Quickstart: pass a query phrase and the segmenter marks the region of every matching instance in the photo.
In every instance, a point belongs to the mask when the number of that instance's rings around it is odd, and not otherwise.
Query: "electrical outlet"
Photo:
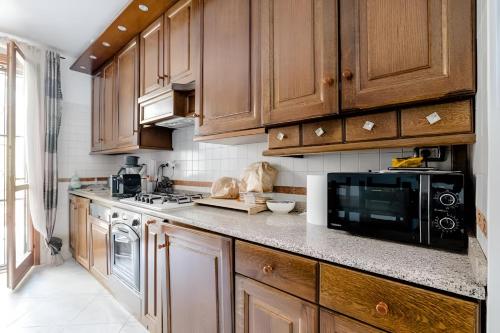
[[[445,157],[445,153],[446,147],[438,146],[434,146],[436,147],[421,147],[415,148],[415,152],[417,156],[423,156],[427,154],[423,153],[425,154],[421,153],[426,150],[428,153],[427,161],[444,161]]]

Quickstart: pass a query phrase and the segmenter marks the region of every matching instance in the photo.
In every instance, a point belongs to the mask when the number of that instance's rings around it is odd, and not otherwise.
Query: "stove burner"
[[[168,203],[173,203],[182,204],[191,203],[195,199],[199,199],[203,198],[203,195],[199,193],[192,193],[194,194],[186,193],[168,193],[155,192],[151,193],[140,193],[136,195],[134,199],[135,201],[150,204],[158,203],[160,201],[161,204]]]

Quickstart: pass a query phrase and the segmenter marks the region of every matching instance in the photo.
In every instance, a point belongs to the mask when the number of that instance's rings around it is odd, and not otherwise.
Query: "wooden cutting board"
[[[198,204],[217,207],[233,209],[237,210],[246,211],[249,215],[253,215],[263,211],[268,210],[267,205],[265,204],[247,204],[238,200],[232,199],[224,199],[206,198],[201,199],[194,199],[193,201]]]

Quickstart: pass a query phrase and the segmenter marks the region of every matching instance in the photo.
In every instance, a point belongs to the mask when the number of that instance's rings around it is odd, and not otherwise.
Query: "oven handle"
[[[112,234],[119,234],[128,238],[132,241],[134,241],[140,239],[139,235],[131,228],[127,225],[122,223],[117,223],[112,226]],[[126,226],[129,230],[128,231],[123,229],[123,228],[118,227],[119,224]]]

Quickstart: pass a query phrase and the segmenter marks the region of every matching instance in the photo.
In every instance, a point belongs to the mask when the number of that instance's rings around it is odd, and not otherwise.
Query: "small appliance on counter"
[[[420,244],[453,251],[463,251],[467,249],[468,241],[464,218],[464,177],[462,173],[437,171],[400,171],[395,172],[357,173],[328,173],[328,227],[345,230],[355,234],[371,237]]]
[[[121,167],[116,175],[111,175],[109,179],[109,185],[112,197],[118,197],[122,198],[131,197],[141,192],[142,174],[144,170],[144,165],[138,165],[138,156],[125,156],[125,165]]]

